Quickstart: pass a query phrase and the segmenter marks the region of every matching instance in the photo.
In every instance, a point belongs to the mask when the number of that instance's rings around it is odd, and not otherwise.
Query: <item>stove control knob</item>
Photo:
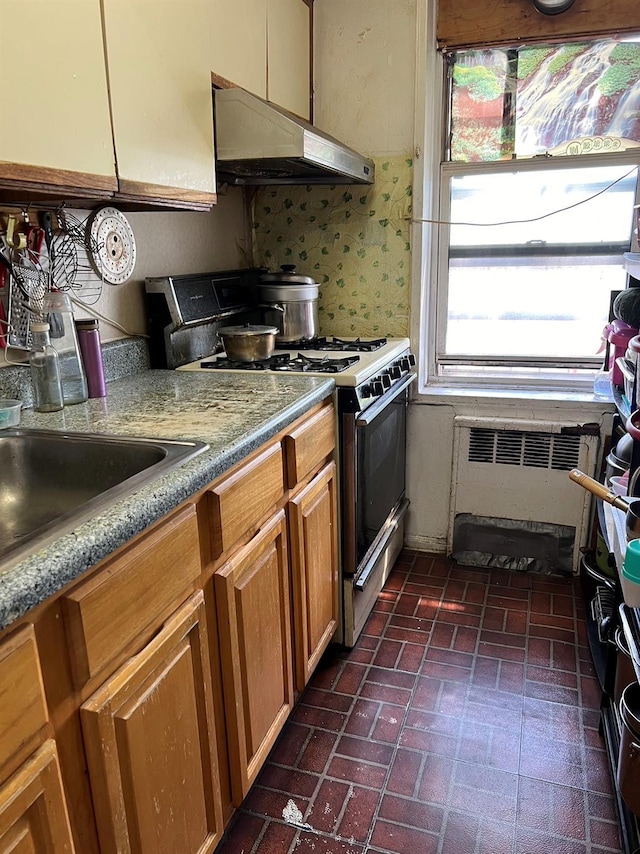
[[[409,363],[411,367],[415,366],[416,365],[416,361],[415,356],[411,353],[409,353],[408,356]]]
[[[392,379],[395,380],[400,379],[402,375],[402,370],[400,364],[395,363],[389,368],[388,372]]]
[[[375,379],[370,383],[370,387],[372,396],[377,397],[381,396],[384,392],[384,387],[382,381],[379,379]]]
[[[407,355],[401,358],[400,362],[402,370],[408,372],[415,364],[415,358],[412,353]]]
[[[363,384],[360,389],[359,396],[364,399],[370,398],[372,394],[371,389],[369,384]]]
[[[378,377],[382,383],[384,389],[387,390],[391,387],[392,381],[391,383],[391,378],[386,371]]]

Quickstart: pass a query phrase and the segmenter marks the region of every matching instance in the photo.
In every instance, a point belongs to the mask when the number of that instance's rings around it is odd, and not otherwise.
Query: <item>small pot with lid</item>
[[[247,362],[261,361],[272,357],[275,346],[275,339],[278,329],[273,326],[247,324],[217,328],[217,334],[222,340],[227,357],[232,361]]]
[[[295,273],[295,265],[282,265],[280,273],[268,273],[260,276],[258,288],[265,323],[277,326],[278,330],[276,337],[277,342],[290,342],[299,340],[317,338],[319,329],[318,312],[318,304],[319,284],[311,277]]]

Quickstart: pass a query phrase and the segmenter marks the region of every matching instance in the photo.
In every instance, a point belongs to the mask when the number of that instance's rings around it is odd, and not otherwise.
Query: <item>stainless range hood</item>
[[[373,184],[375,168],[374,163],[291,113],[242,89],[235,88],[214,91],[214,111],[216,138],[216,168],[219,181],[243,185],[284,184]]]

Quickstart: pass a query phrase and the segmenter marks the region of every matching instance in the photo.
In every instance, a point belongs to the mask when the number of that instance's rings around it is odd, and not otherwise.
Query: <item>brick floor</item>
[[[496,854],[617,854],[621,851],[607,759],[599,732],[599,690],[588,651],[579,583],[567,579],[457,566],[448,560],[404,550],[355,649],[327,652],[218,850],[222,854]]]

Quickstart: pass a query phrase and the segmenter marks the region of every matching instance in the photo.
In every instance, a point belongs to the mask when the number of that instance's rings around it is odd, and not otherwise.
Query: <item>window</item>
[[[454,53],[445,57],[449,71],[447,154],[441,168],[434,367],[436,382],[545,385],[590,384],[603,359],[599,351],[602,330],[608,318],[612,291],[624,289],[627,279],[623,256],[638,245],[632,243],[640,154],[640,42],[607,42]]]

